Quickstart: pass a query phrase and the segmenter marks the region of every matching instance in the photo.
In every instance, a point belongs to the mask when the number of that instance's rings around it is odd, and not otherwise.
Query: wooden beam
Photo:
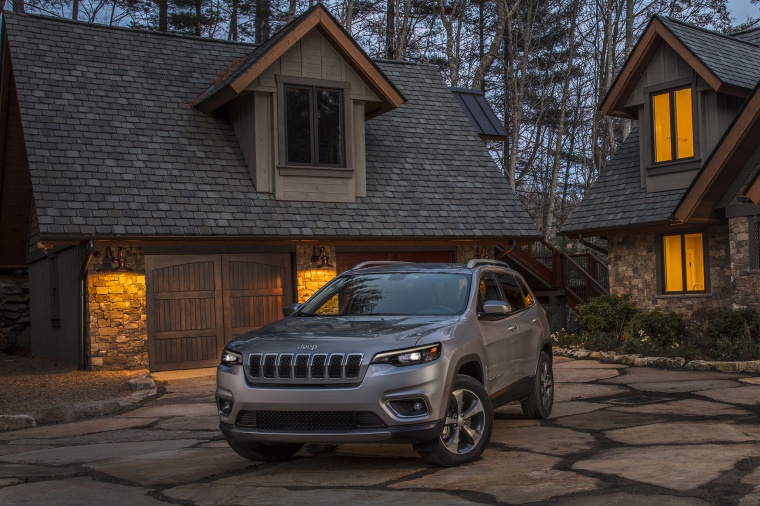
[[[662,44],[666,43],[689,65],[697,72],[713,90],[732,95],[747,96],[748,90],[725,83],[710,69],[658,19],[654,18],[647,29],[638,42],[621,72],[601,104],[600,108],[604,114],[630,118],[631,116],[623,107],[625,101],[636,86]]]
[[[756,90],[730,128],[704,167],[700,171],[674,213],[677,220],[684,223],[708,219],[712,213],[714,207],[734,180],[737,173],[733,168],[737,163],[743,164],[758,146],[756,135],[760,129],[758,118],[760,114],[760,92]],[[760,197],[760,189],[752,190],[758,182],[756,181],[749,187],[753,195]]]

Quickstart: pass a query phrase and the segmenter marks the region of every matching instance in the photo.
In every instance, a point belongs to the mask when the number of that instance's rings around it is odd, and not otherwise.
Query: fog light
[[[391,408],[399,417],[414,417],[423,416],[428,414],[428,408],[423,398],[413,398],[410,399],[388,401]]]
[[[223,416],[229,416],[232,412],[234,401],[220,398],[217,398],[217,402],[219,414]]]

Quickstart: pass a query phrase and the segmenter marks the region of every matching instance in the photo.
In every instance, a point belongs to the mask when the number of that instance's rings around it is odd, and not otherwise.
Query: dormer
[[[641,186],[649,193],[688,188],[692,181],[731,123],[757,81],[756,70],[732,65],[732,61],[741,62],[748,52],[760,54],[760,48],[738,39],[705,30],[667,18],[657,16],[652,19],[601,105],[601,110],[608,115],[639,120],[639,133]]]
[[[284,28],[242,60],[232,64],[192,105],[198,110],[228,119],[233,127],[257,191],[271,193],[276,200],[352,202],[366,194],[365,121],[400,106],[405,100],[393,84],[321,4],[317,4]]]

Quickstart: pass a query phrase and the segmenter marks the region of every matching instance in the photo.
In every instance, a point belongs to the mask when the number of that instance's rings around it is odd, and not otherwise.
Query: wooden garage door
[[[282,307],[291,300],[290,259],[288,254],[267,255],[171,255],[146,255],[146,277],[150,368],[155,371],[213,366],[217,364],[222,347],[235,336],[279,319],[282,314]]]
[[[337,274],[350,269],[361,262],[376,260],[393,261],[404,261],[422,263],[449,263],[453,261],[453,252],[449,251],[409,251],[405,252],[338,252],[336,262]]]

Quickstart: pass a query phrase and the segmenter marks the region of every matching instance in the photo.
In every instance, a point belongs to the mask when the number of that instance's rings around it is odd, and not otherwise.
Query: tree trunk
[[[267,40],[270,36],[271,0],[256,0],[255,7],[255,37],[254,42],[257,44],[261,44]]]
[[[575,36],[580,0],[574,0],[571,15],[568,45],[567,67],[565,72],[560,107],[560,114],[558,119],[553,162],[549,178],[550,182],[542,228],[543,238],[548,238],[554,235],[555,220],[554,215],[556,207],[556,194],[560,169],[565,126],[566,110],[570,94],[570,83],[574,60],[576,43]]]
[[[385,41],[385,58],[388,60],[394,60],[395,49],[394,45],[396,33],[395,27],[396,9],[395,0],[386,0],[386,18]]]
[[[21,13],[25,12],[25,1],[23,0],[12,0],[12,11]]]
[[[228,40],[234,41],[238,41],[238,26],[239,6],[240,0],[232,0],[232,10],[230,16],[230,21],[228,35]]]
[[[195,32],[195,36],[202,36],[202,0],[195,0],[195,25],[196,23]]]
[[[156,0],[158,7],[159,13],[158,26],[158,30],[162,32],[168,32],[168,0]]]
[[[354,0],[347,0],[345,13],[345,17],[343,23],[345,30],[350,34],[352,34],[353,10],[354,8]]]
[[[287,20],[288,23],[292,22],[295,18],[296,9],[297,5],[297,0],[289,0],[289,2]]]
[[[79,0],[73,0],[72,5],[72,19],[74,20],[78,20],[79,8]]]

